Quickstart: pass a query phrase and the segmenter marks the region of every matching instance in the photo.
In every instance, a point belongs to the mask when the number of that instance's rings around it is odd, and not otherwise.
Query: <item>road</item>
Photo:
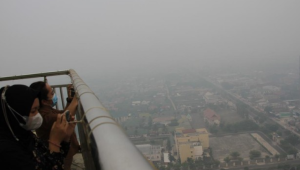
[[[167,91],[167,96],[171,103],[175,112],[177,111],[177,109],[173,101],[170,96],[169,89],[167,85],[168,84],[165,84]]]
[[[272,120],[276,123],[278,124],[287,130],[288,130],[293,133],[299,137],[300,137],[300,134],[293,130],[288,127],[287,127],[278,121],[274,118],[269,118]]]
[[[241,99],[234,94],[233,94],[222,88],[219,84],[215,84],[215,83],[209,80],[207,79],[209,78],[204,78],[204,79],[218,88],[223,91],[227,94],[229,95],[238,101],[242,102],[244,104],[250,108],[258,113],[262,114],[266,114],[264,113],[252,106],[250,102],[246,101],[245,99]],[[285,126],[273,119],[268,117],[269,119],[269,120],[273,121],[273,122],[278,124],[283,128],[290,131],[291,132],[300,137],[300,134],[299,134],[296,132]]]

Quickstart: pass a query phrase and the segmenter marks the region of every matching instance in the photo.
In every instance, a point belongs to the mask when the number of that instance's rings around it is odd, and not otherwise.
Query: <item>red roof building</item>
[[[209,108],[205,110],[204,113],[204,120],[206,121],[211,125],[219,125],[220,123],[221,118],[220,117],[219,115],[214,112],[216,111],[214,111]]]

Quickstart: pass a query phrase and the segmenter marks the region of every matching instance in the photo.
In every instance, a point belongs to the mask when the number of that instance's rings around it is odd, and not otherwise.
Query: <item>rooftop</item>
[[[182,130],[183,135],[184,134],[191,133],[195,133],[197,131],[194,129],[186,129]]]
[[[164,163],[170,163],[169,157],[169,153],[164,153]]]
[[[220,120],[220,116],[215,113],[215,111],[214,111],[209,108],[205,110],[204,113],[204,117],[208,119],[213,121],[214,120]]]

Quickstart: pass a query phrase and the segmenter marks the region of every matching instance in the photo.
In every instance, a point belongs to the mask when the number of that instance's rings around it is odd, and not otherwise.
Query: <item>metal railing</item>
[[[150,170],[155,169],[145,158],[133,144],[116,121],[111,116],[101,103],[97,97],[73,69],[69,70],[25,75],[5,77],[0,77],[0,81],[6,81],[41,77],[45,78],[50,76],[65,75],[69,75],[76,92],[76,96],[78,97],[79,101],[76,118],[83,121],[77,124],[84,163],[87,170],[101,169],[102,170]],[[65,107],[62,87],[63,88],[68,85],[54,85],[55,89],[59,88],[63,107]]]

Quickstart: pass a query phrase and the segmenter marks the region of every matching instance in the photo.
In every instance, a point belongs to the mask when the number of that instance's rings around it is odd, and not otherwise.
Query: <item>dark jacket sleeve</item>
[[[62,146],[60,152],[54,152],[50,153],[49,148],[48,150],[49,143],[41,140],[32,134],[33,140],[29,146],[25,146],[18,142],[14,140],[8,139],[0,139],[0,169],[15,170],[41,170],[39,169],[46,170],[63,170],[64,164],[64,159],[69,149],[70,143],[61,143]]]
[[[34,161],[33,160],[33,155],[25,151],[20,147],[13,142],[8,142],[2,141],[0,144],[1,148],[0,149],[0,163],[1,169],[9,169],[28,170],[32,170],[36,169],[35,165],[36,165]]]

